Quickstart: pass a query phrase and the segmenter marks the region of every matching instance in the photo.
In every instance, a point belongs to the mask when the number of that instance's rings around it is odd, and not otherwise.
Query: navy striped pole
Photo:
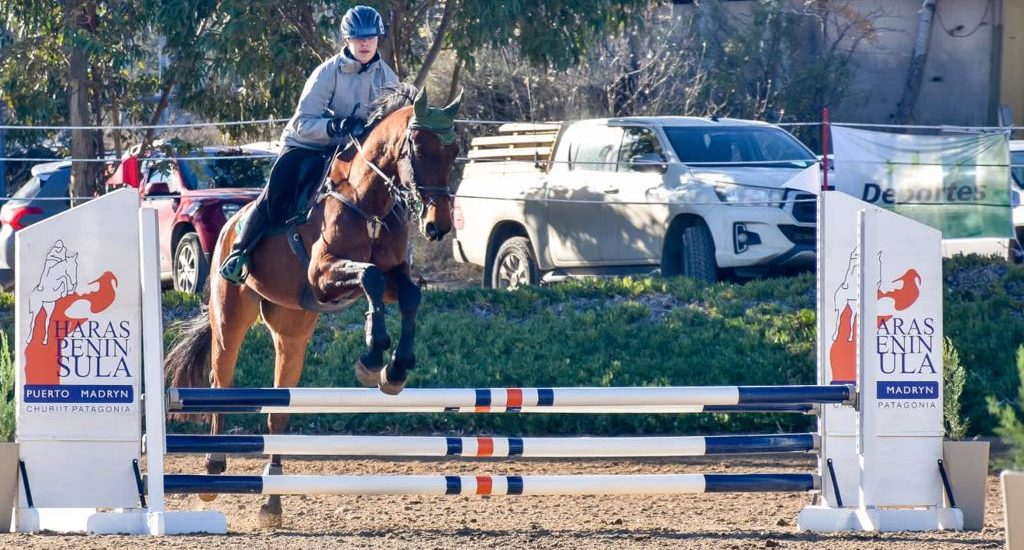
[[[167,453],[247,453],[284,455],[345,456],[412,456],[435,457],[451,456],[474,457],[542,457],[546,458],[694,456],[736,454],[808,452],[817,450],[819,446],[817,435],[808,433],[789,434],[662,437],[540,437],[536,438],[480,437],[352,436],[268,435],[168,435],[166,439]]]
[[[273,475],[263,476],[223,475],[191,475],[177,474],[165,476],[165,491],[170,494],[190,494],[197,493],[220,494],[233,493],[275,495],[344,494],[351,495],[634,495],[696,494],[718,492],[804,492],[820,489],[818,476],[811,474],[762,473],[756,474],[583,475],[493,476],[431,476],[421,475],[399,476],[363,476]]]
[[[699,413],[787,413],[816,414],[820,408],[815,404],[753,404],[719,405],[643,406],[618,406],[564,407],[549,406],[497,407],[490,406],[478,407],[329,407],[301,408],[290,406],[271,406],[227,405],[214,407],[202,405],[182,406],[173,410],[174,414],[241,413],[257,413],[262,414],[285,413],[320,413],[343,414],[372,413],[512,413],[583,414],[676,414]]]
[[[371,408],[414,408],[425,407],[443,409],[472,407],[477,409],[539,407],[587,407],[598,413],[602,407],[719,406],[798,404],[852,404],[855,394],[852,386],[842,385],[819,386],[718,386],[696,387],[607,387],[585,388],[408,389],[397,395],[388,395],[373,389],[351,388],[169,388],[168,393],[169,408],[172,412],[182,409],[197,412],[202,409],[214,410],[225,407],[293,407],[297,409],[318,409],[336,407]]]

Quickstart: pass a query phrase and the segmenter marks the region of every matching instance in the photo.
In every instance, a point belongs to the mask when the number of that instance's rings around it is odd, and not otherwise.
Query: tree
[[[69,0],[65,2],[14,0],[0,4],[0,20],[11,32],[11,44],[4,48],[4,56],[0,60],[0,86],[13,119],[22,124],[64,124],[78,127],[105,123],[112,98],[136,95],[138,90],[125,87],[126,73],[143,54],[135,39],[145,25],[144,13],[131,1]],[[100,165],[92,162],[74,162],[70,194],[74,197],[93,196],[99,185]],[[103,139],[98,131],[78,129],[69,132],[72,158],[93,159],[103,156]],[[69,135],[55,132],[16,135],[15,140],[28,148],[50,137],[67,143]]]

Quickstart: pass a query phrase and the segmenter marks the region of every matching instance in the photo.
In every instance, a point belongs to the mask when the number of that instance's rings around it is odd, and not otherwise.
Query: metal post
[[[7,197],[6,169],[6,161],[0,160],[0,198]],[[6,158],[5,137],[5,131],[0,127],[0,158]],[[0,99],[0,126],[6,124],[6,104]]]
[[[822,187],[822,191],[834,190],[834,187],[829,185],[828,176],[831,162],[828,156],[829,152],[830,116],[827,106],[822,112],[823,123],[822,124],[822,164],[824,169],[823,174]]]

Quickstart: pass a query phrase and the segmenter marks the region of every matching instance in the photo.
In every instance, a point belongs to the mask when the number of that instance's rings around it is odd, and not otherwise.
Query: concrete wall
[[[984,125],[994,124],[999,82],[997,53],[1000,36],[993,30],[1000,14],[1003,2],[1024,4],[1021,0],[938,0],[923,82],[915,111],[915,124]],[[834,121],[882,123],[892,122],[900,99],[913,51],[921,0],[854,0],[852,6],[863,14],[875,12],[874,24],[878,32],[875,40],[862,42],[853,57],[854,83],[848,96],[835,111]],[[1016,63],[1021,65],[1021,57],[1016,57]],[[993,61],[998,69],[993,72]]]
[[[1015,125],[1024,127],[1024,0],[1003,0],[1001,68],[1000,75],[1000,103],[1011,108]]]

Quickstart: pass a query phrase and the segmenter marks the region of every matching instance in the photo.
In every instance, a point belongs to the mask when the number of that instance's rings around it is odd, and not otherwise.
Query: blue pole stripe
[[[461,494],[462,487],[461,486],[461,478],[458,476],[445,476],[446,486],[446,495],[457,495]]]
[[[705,455],[724,454],[769,453],[813,451],[815,447],[813,434],[806,433],[802,434],[754,435],[726,436],[705,436]]]
[[[460,456],[463,452],[462,438],[458,437],[446,437],[447,455],[452,456]]]
[[[251,453],[264,454],[264,448],[265,440],[263,436],[255,435],[206,436],[201,435],[166,435],[166,453]]]
[[[774,403],[784,404],[817,403],[841,403],[849,401],[851,397],[851,390],[849,386],[829,385],[831,386],[738,386],[739,404],[751,404]]]
[[[262,406],[233,406],[227,405],[214,407],[203,405],[187,405],[182,407],[173,409],[172,412],[176,414],[194,414],[217,413],[229,413],[233,414],[244,413],[262,413]]]
[[[814,475],[810,474],[705,474],[705,493],[722,492],[802,492],[814,490]]]
[[[475,389],[475,407],[489,407],[492,401],[491,397],[491,393],[489,389]]]
[[[508,489],[507,494],[512,495],[522,495],[524,488],[524,484],[522,476],[507,476],[507,483]]]
[[[537,390],[538,392],[538,406],[554,406],[554,393],[553,389],[547,388],[541,388]]]
[[[290,402],[290,394],[287,389],[273,388],[176,388],[181,404],[185,406],[226,407],[251,406],[257,407],[264,406],[288,406]]]
[[[234,475],[230,476],[216,475],[194,475],[174,474],[164,476],[164,491],[169,494],[193,494],[197,493],[232,494],[261,494],[263,490],[262,476]]]
[[[726,413],[739,413],[743,412],[756,413],[808,413],[814,410],[815,406],[811,404],[770,403],[742,404],[732,405],[705,405],[702,412],[715,413],[721,412]]]
[[[522,438],[509,438],[508,441],[509,445],[509,449],[508,456],[521,456],[523,453],[524,443]]]

